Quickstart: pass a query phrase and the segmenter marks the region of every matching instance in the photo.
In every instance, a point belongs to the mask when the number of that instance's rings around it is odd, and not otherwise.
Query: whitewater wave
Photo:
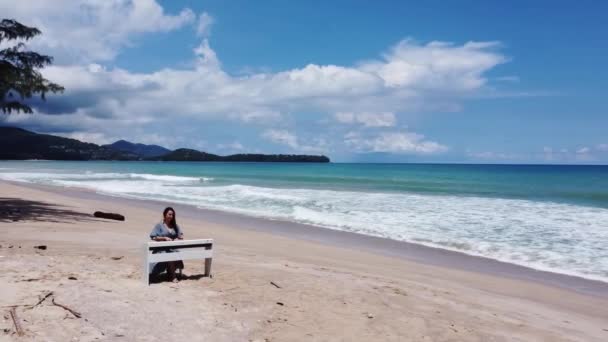
[[[277,219],[303,223],[339,230],[422,244],[494,259],[539,269],[604,281],[608,281],[608,209],[540,201],[447,195],[427,195],[408,193],[382,193],[308,189],[279,189],[235,184],[223,186],[213,185],[212,178],[190,177],[136,173],[99,173],[69,174],[0,172],[0,179],[40,182],[55,185],[89,188],[102,193],[139,199],[160,199],[212,209],[271,219]]]
[[[97,180],[147,180],[158,181],[166,183],[186,183],[209,182],[214,180],[214,178],[208,177],[192,177],[165,175],[130,173],[103,173],[86,171],[83,173],[69,173],[37,172],[6,172],[0,173],[0,179],[24,182],[47,183],[61,183],[65,180],[81,181],[83,182]]]

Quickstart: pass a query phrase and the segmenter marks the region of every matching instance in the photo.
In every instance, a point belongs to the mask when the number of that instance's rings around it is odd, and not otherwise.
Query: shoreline
[[[266,233],[292,239],[316,243],[328,246],[362,251],[388,257],[398,258],[409,262],[505,278],[515,280],[526,281],[602,298],[608,298],[608,282],[568,274],[542,270],[485,257],[452,250],[344,231],[290,221],[269,219],[222,211],[200,208],[190,204],[172,203],[148,199],[130,198],[101,193],[86,188],[66,187],[0,180],[0,184],[5,183],[80,199],[103,201],[111,200],[125,205],[149,209],[157,209],[159,205],[169,205],[180,208],[180,217],[256,232]]]
[[[184,271],[187,277],[177,284],[165,281],[144,285],[142,281],[142,246],[167,203],[106,196],[87,190],[0,182],[0,269],[0,307],[13,308],[21,321],[25,336],[19,336],[10,315],[0,317],[0,338],[17,341],[66,341],[131,340],[154,341],[166,340],[167,326],[171,327],[171,339],[178,340],[244,341],[340,340],[361,341],[605,341],[608,336],[608,298],[604,283],[528,270],[493,261],[396,241],[284,222],[259,219],[205,210],[181,204],[174,205],[178,221],[188,239],[214,238],[212,277],[203,277],[203,261],[188,260]],[[97,210],[124,214],[127,221],[104,220],[91,216]],[[80,313],[81,319],[54,304],[54,300]]]

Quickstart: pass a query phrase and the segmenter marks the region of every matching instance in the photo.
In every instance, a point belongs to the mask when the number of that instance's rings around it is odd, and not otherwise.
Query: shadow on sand
[[[0,222],[6,223],[22,221],[38,221],[66,223],[76,221],[80,222],[87,221],[103,221],[92,216],[92,214],[84,213],[71,210],[63,206],[57,205],[51,203],[38,201],[26,200],[18,198],[8,198],[0,197]]]
[[[164,282],[170,282],[169,278],[167,273],[162,273],[160,274],[151,274],[149,280],[150,284],[156,284]],[[179,281],[199,280],[203,278],[208,278],[210,277],[203,275],[205,274],[196,274],[188,275],[182,274],[181,277],[178,277]]]

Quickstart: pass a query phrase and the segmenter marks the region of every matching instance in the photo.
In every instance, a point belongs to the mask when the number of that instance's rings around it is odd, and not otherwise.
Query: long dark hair
[[[177,227],[176,218],[176,214],[175,210],[171,207],[168,207],[164,209],[163,214],[163,223],[165,219],[168,212],[171,211],[173,212],[173,219],[170,221],[168,226],[171,228],[176,229]]]

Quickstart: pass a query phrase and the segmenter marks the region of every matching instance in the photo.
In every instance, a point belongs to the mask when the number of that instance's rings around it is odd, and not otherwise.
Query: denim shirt
[[[183,236],[183,232],[182,231],[178,225],[176,225],[176,227],[173,231],[169,230],[163,222],[162,222],[155,225],[151,233],[150,234],[150,238],[153,239],[156,237],[169,237],[173,239],[182,237]]]

